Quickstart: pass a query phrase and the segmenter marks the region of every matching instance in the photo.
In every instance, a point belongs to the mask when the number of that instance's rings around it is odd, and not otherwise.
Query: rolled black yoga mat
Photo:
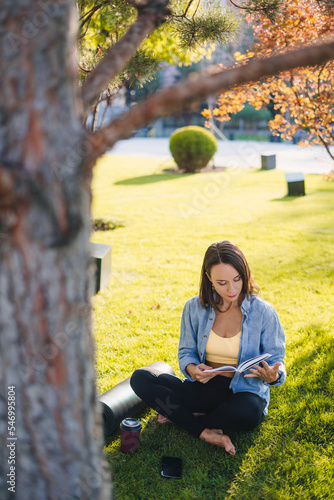
[[[127,417],[131,417],[143,411],[147,408],[147,405],[135,394],[130,385],[130,377],[129,377],[100,396],[98,398],[102,405],[102,409],[105,438],[109,436],[115,431],[122,420]],[[164,373],[175,374],[172,368],[166,363],[158,361],[149,365],[149,367],[155,368]]]

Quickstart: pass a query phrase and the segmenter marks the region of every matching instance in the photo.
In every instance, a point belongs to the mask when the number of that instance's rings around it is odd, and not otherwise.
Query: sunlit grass
[[[212,242],[224,239],[232,240],[241,247],[262,290],[262,296],[274,304],[286,332],[288,380],[281,388],[273,389],[269,415],[258,429],[251,433],[237,433],[232,436],[237,448],[237,455],[232,457],[173,426],[158,427],[153,411],[141,416],[143,428],[139,450],[132,457],[120,454],[118,433],[108,444],[106,451],[112,469],[116,499],[264,499],[268,500],[297,498],[314,499],[330,498],[334,489],[333,437],[334,427],[333,397],[334,381],[333,331],[334,279],[334,184],[323,181],[320,176],[306,175],[306,197],[288,198],[284,173],[278,171],[232,170],[190,175],[167,174],[163,171],[168,165],[155,158],[141,159],[105,156],[95,169],[93,185],[93,216],[125,225],[113,231],[94,233],[92,240],[112,245],[112,277],[108,290],[100,292],[94,299],[94,325],[99,393],[103,392],[126,378],[138,367],[160,360],[169,363],[178,375],[177,350],[180,317],[185,301],[197,293],[200,269],[204,252]],[[181,456],[184,461],[184,475],[180,481],[169,481],[160,477],[160,461],[163,454]]]

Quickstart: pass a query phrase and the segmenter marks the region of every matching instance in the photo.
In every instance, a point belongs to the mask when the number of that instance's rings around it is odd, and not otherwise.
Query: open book
[[[204,370],[204,372],[234,372],[241,373],[246,371],[253,366],[268,358],[273,355],[266,353],[264,354],[263,354],[247,360],[236,367],[230,366],[225,366],[214,368],[210,370]]]

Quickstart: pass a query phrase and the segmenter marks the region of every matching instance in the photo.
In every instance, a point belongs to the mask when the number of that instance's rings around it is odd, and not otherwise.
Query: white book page
[[[270,357],[272,355],[268,353],[267,353],[251,358],[240,364],[237,368],[237,372],[243,372],[247,370],[253,366]]]
[[[223,367],[219,367],[206,370],[203,370],[203,372],[236,372],[237,370],[237,368],[232,366],[221,366]]]
[[[206,372],[234,372],[241,373],[248,370],[248,369],[264,360],[272,356],[268,353],[264,353],[266,354],[263,354],[247,360],[236,367],[230,366],[224,366],[206,370],[203,371]]]

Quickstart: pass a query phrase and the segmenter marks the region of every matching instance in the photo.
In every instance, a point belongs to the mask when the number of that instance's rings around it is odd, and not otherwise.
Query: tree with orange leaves
[[[291,140],[298,131],[306,131],[309,135],[309,139],[302,144],[320,144],[324,146],[333,160],[334,158],[329,146],[334,145],[334,95],[332,91],[334,80],[334,65],[333,60],[320,65],[285,71],[276,76],[262,79],[255,83],[248,83],[237,86],[230,91],[221,95],[218,100],[218,107],[213,110],[213,116],[220,121],[226,121],[230,119],[230,114],[240,111],[248,102],[258,110],[272,102],[276,111],[275,117],[269,122],[269,126],[274,135],[278,135],[287,140]],[[254,25],[255,43],[247,54],[235,53],[236,67],[245,64],[252,60],[260,60],[275,54],[288,52],[308,42],[317,44],[334,33],[334,20],[329,11],[325,11],[316,0],[288,0],[283,6],[273,23],[264,14],[258,15]],[[206,109],[205,116],[210,117],[210,112]]]

